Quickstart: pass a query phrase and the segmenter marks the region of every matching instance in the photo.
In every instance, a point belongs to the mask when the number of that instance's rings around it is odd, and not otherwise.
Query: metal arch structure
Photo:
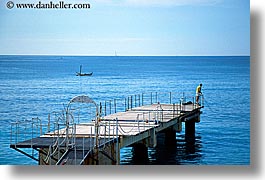
[[[68,138],[69,132],[69,123],[70,123],[69,121],[70,107],[72,103],[85,103],[89,104],[90,103],[95,105],[96,109],[96,113],[95,128],[96,144],[96,148],[97,148],[99,144],[98,139],[99,134],[98,131],[99,124],[100,114],[98,110],[98,106],[96,102],[92,99],[89,97],[85,95],[79,95],[81,96],[77,96],[71,99],[67,106],[66,111],[66,135]]]
[[[77,96],[71,99],[68,105],[68,107],[69,107],[71,103],[77,102],[80,103],[92,103],[96,105],[97,107],[97,105],[94,100],[89,97],[85,95],[79,95],[81,96]]]
[[[96,102],[92,99],[89,97],[85,95],[79,95],[81,96],[77,96],[71,99],[67,106],[66,111],[67,115],[68,114],[70,113],[69,109],[70,111],[70,107],[72,103],[85,103],[89,104],[90,103],[95,105],[96,109],[96,114],[97,118],[96,119],[96,123],[98,123],[98,119],[100,115],[98,110],[98,106]],[[67,124],[69,122],[68,120]]]

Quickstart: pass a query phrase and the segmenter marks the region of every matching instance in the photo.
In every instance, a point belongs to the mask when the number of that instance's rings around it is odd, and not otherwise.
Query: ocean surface
[[[163,142],[163,137],[159,137],[157,148],[148,148],[148,164],[193,165],[250,165],[250,56],[230,57],[195,57],[191,56],[185,57],[152,56],[136,57],[117,56],[101,57],[67,56],[0,56],[0,147],[0,165],[37,165],[37,162],[10,148],[10,140],[11,122],[38,117],[43,121],[47,121],[47,114],[51,112],[61,110],[74,96],[86,94],[97,102],[119,98],[123,98],[131,95],[150,92],[182,92],[194,94],[198,84],[203,83],[202,91],[205,99],[205,106],[201,115],[201,122],[196,124],[195,142],[191,145],[185,141],[185,129],[180,133],[176,133],[176,140],[175,145],[168,146]],[[134,164],[132,147],[121,148],[121,165],[129,165]],[[75,75],[81,64],[84,72],[94,72],[92,77],[80,77]]]

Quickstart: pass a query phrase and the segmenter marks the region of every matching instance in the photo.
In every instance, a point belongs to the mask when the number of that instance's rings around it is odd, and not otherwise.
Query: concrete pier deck
[[[180,132],[182,131],[182,123],[189,124],[185,130],[187,134],[195,133],[195,123],[200,122],[201,109],[203,106],[195,104],[191,101],[187,103],[171,104],[155,103],[147,105],[132,107],[123,112],[118,112],[106,115],[87,123],[73,124],[64,128],[59,129],[52,132],[48,132],[40,136],[23,141],[12,143],[11,142],[10,147],[20,152],[33,159],[38,160],[39,164],[75,165],[82,164],[119,164],[120,159],[119,158],[120,149],[127,146],[132,146],[137,143],[141,143],[148,147],[156,147],[156,134],[167,131]],[[21,150],[21,148],[31,148],[36,150],[40,153],[38,159],[28,153]],[[191,128],[190,133],[188,128]]]

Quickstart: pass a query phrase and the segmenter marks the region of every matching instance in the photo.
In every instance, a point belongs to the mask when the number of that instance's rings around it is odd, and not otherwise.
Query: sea
[[[15,150],[10,148],[11,124],[17,121],[39,117],[43,122],[47,122],[47,115],[51,112],[64,109],[66,104],[74,97],[80,95],[87,95],[97,103],[117,98],[124,98],[131,95],[144,93],[157,92],[195,93],[196,87],[202,82],[202,92],[204,96],[204,107],[201,114],[200,123],[196,123],[195,141],[191,144],[185,141],[185,130],[176,134],[175,142],[170,145],[165,144],[163,137],[159,137],[157,146],[153,148],[148,148],[148,158],[147,165],[250,165],[250,56],[244,56],[55,56],[15,55],[0,55],[0,143],[1,147],[0,156],[0,165],[39,165],[36,161]],[[121,165],[135,165],[132,146],[120,149]],[[93,72],[93,76],[76,76],[81,64],[83,72]]]

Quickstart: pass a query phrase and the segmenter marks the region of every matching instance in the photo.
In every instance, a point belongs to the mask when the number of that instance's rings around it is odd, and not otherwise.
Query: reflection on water
[[[173,140],[167,140],[164,133],[159,133],[157,136],[157,146],[154,148],[150,148],[146,151],[139,144],[134,147],[127,147],[122,149],[121,160],[120,164],[125,165],[136,165],[140,164],[157,165],[171,165],[200,164],[202,156],[201,150],[202,144],[200,135],[196,134],[195,139],[191,140],[192,139],[185,139],[185,134],[176,134],[176,138]]]

